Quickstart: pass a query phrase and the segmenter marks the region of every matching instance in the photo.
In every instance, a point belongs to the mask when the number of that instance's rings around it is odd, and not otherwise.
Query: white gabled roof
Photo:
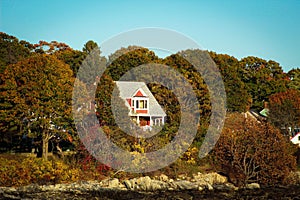
[[[143,89],[141,90],[146,94],[149,99],[149,114],[152,116],[166,116],[166,114],[153,95],[147,86],[144,82],[140,82],[120,81],[115,81],[116,84],[120,92],[120,97],[125,100],[128,98],[132,98],[136,93],[139,89]]]
[[[293,135],[295,136],[291,138],[290,141],[295,144],[300,144],[300,140],[298,140],[300,135],[300,132],[298,133],[295,135]]]

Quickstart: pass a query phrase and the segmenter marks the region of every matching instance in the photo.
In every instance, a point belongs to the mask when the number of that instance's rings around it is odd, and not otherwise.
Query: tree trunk
[[[46,160],[48,160],[48,148],[49,138],[47,133],[45,132],[43,132],[42,139],[42,158]]]
[[[59,143],[57,143],[56,147],[59,152],[58,154],[61,156],[62,159],[64,157],[63,152],[59,145]]]

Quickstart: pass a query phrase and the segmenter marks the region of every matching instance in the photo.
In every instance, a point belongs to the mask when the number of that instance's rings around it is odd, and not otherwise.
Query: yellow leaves
[[[143,167],[146,169],[147,167],[150,163],[150,162],[145,155],[145,154],[137,152],[138,151],[134,151],[129,153],[133,156],[133,158],[132,162],[133,166],[144,168]]]
[[[65,164],[61,161],[46,161],[41,158],[35,158],[29,157],[31,158],[26,158],[20,162],[13,160],[0,159],[0,186],[14,186],[27,185],[33,183],[54,183],[72,181],[77,181],[79,178],[79,169],[73,168]]]
[[[141,153],[145,153],[145,151],[144,147],[143,147],[139,144],[135,143],[133,146],[136,151],[137,152]]]
[[[187,162],[188,164],[192,164],[192,165],[196,164],[196,159],[194,158],[197,158],[198,154],[198,149],[195,147],[191,147],[182,155],[181,159]]]

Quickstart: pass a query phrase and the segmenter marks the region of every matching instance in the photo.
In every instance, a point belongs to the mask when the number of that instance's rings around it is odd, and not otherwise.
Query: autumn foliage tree
[[[281,134],[280,131],[268,123],[259,121],[249,115],[236,113],[228,114],[222,134],[216,145],[213,154],[216,163],[220,170],[227,174],[232,182],[238,185],[254,182],[271,185],[283,183],[293,169],[294,170],[296,165],[296,161],[290,145]]]
[[[285,130],[284,132],[283,130],[284,135],[288,137],[288,139],[291,135],[289,129],[290,127],[293,131],[295,127],[300,126],[300,91],[293,89],[289,89],[289,90],[271,95],[269,99],[269,109],[268,118],[270,122],[280,129],[284,128]]]
[[[47,160],[48,146],[48,141],[57,134],[64,135],[65,127],[71,127],[70,123],[72,123],[71,112],[71,99],[73,83],[73,73],[69,66],[56,58],[55,56],[43,54],[38,54],[10,66],[6,68],[4,72],[0,76],[0,114],[1,124],[5,126],[10,126],[13,121],[16,125],[20,127],[26,122],[27,134],[32,134],[41,137],[42,141],[42,156]],[[25,132],[22,128],[21,132]]]

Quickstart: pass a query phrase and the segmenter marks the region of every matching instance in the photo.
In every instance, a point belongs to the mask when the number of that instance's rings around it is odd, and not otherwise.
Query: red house
[[[119,81],[115,81],[116,84],[120,92],[120,98],[124,99],[125,103],[129,110],[129,115],[131,119],[141,126],[149,127],[154,126],[160,126],[164,124],[165,120],[166,114],[153,95],[147,86],[144,82],[137,82]]]

